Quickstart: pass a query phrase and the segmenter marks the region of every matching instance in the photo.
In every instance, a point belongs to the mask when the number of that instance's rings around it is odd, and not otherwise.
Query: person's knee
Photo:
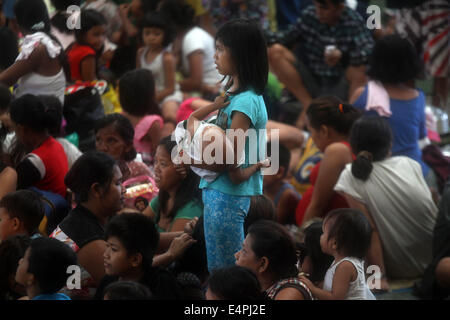
[[[450,257],[447,257],[440,260],[436,268],[435,275],[436,273],[436,280],[439,285],[445,288],[450,288]]]

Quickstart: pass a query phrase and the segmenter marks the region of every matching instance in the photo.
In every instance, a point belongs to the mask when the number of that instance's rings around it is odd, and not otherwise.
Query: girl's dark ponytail
[[[369,178],[373,168],[373,162],[385,160],[389,156],[391,145],[392,137],[388,121],[381,117],[377,116],[364,116],[356,121],[351,129],[350,138],[350,143],[353,153],[357,155],[357,159],[353,161],[351,169],[352,175],[356,178],[365,181]]]
[[[351,105],[344,103],[338,98],[334,96],[326,96],[312,100],[310,105],[307,111],[307,115],[309,122],[312,127],[317,129],[324,125],[332,128],[341,134],[348,135],[354,122],[361,116],[360,111]]]
[[[366,181],[369,177],[373,169],[373,163],[372,165],[373,157],[371,153],[366,151],[363,151],[358,154],[356,159],[352,162],[351,171],[354,177],[361,180]]]

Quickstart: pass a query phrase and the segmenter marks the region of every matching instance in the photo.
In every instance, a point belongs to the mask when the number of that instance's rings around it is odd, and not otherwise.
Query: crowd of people
[[[426,113],[427,96],[414,82],[424,76],[434,79],[432,102],[444,110],[448,103],[448,78],[450,74],[450,4],[443,0],[387,1],[380,29],[368,29],[366,9],[371,1],[311,0],[0,0],[0,143],[0,300],[25,300],[372,300],[391,290],[392,280],[414,281],[414,296],[424,299],[450,298],[450,181],[450,160],[439,150],[433,115]],[[72,270],[80,271],[73,286]],[[375,281],[370,280],[370,270],[375,270]]]

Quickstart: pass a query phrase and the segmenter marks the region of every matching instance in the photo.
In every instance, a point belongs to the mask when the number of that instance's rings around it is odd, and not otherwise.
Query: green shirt
[[[202,205],[199,200],[193,199],[191,200],[178,210],[175,216],[171,222],[168,230],[162,229],[158,224],[160,217],[160,213],[161,209],[159,201],[159,197],[157,196],[151,200],[150,205],[151,209],[155,214],[155,222],[157,229],[160,233],[162,232],[166,232],[170,231],[174,223],[178,219],[192,219],[195,217],[200,217],[203,213],[203,209]]]

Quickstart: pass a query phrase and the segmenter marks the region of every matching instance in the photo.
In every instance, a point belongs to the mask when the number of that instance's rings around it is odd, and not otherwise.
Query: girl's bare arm
[[[176,62],[174,57],[171,53],[167,52],[165,52],[163,56],[163,65],[165,77],[165,85],[164,89],[158,92],[156,96],[156,98],[158,102],[162,102],[164,98],[174,93],[175,89],[175,82]]]

